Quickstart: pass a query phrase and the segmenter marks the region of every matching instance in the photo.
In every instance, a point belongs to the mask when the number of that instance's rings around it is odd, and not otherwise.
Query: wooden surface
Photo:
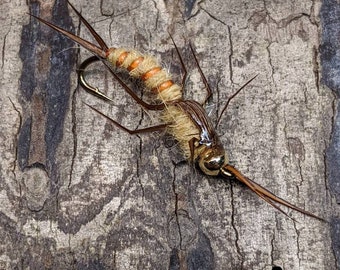
[[[157,123],[157,115],[142,111],[100,65],[94,67],[93,82],[115,99],[115,104],[108,104],[77,87],[76,68],[90,54],[30,18],[26,12],[33,13],[90,38],[72,11],[68,15],[66,1],[16,1],[1,1],[1,80],[0,111],[2,116],[0,138],[0,269],[291,269],[337,269],[330,229],[326,223],[289,211],[295,222],[272,208],[239,183],[203,176],[181,159],[172,139],[162,133],[129,136],[86,107],[85,101],[132,129]],[[319,46],[320,24],[318,15],[321,3],[308,1],[131,1],[77,1],[73,2],[110,46],[133,48],[154,55],[181,81],[181,67],[169,35],[171,33],[185,60],[189,75],[185,91],[187,97],[202,101],[205,91],[189,50],[189,41],[195,48],[200,64],[214,92],[214,96],[207,108],[212,118],[216,118],[226,99],[255,74],[259,76],[233,100],[219,128],[221,139],[229,153],[231,162],[246,175],[283,198],[328,220],[338,215],[340,209],[328,192],[325,163],[325,152],[331,138],[334,96],[319,81]],[[134,81],[136,92],[142,89]]]

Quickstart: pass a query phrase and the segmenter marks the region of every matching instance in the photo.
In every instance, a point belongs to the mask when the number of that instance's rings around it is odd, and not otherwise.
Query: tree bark
[[[130,129],[158,124],[158,113],[145,112],[132,100],[100,64],[91,66],[91,82],[115,100],[114,105],[99,99],[77,87],[76,67],[91,54],[29,16],[28,11],[91,40],[90,34],[64,1],[5,1],[0,7],[1,14],[5,14],[0,32],[2,43],[0,100],[1,104],[0,217],[0,263],[1,269],[282,269],[337,269],[336,248],[332,243],[330,225],[286,209],[293,220],[274,209],[241,184],[203,175],[182,158],[174,141],[163,133],[130,136],[112,125],[85,105],[89,103]],[[321,3],[317,1],[172,1],[87,1],[73,0],[73,4],[99,33],[109,46],[133,48],[157,57],[171,72],[180,84],[183,71],[170,34],[182,54],[188,74],[184,90],[186,97],[200,101],[205,98],[205,88],[189,48],[191,43],[214,95],[207,106],[213,121],[217,119],[228,97],[256,74],[256,79],[232,100],[217,131],[230,156],[230,162],[247,176],[279,196],[327,220],[336,217],[340,209],[329,194],[324,155],[331,139],[334,97],[329,89],[320,84],[319,43],[320,24],[319,13]],[[144,94],[141,84],[122,74],[123,78],[137,93]]]

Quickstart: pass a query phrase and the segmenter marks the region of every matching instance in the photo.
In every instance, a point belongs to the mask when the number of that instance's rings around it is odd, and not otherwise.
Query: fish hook
[[[93,57],[90,57],[81,63],[78,70],[78,80],[81,86],[86,90],[92,94],[93,94],[105,100],[110,101],[114,101],[106,95],[100,91],[99,91],[98,87],[94,87],[89,84],[85,78],[85,73],[88,66],[94,62],[98,61],[102,61],[102,59],[101,59],[96,56],[91,56]]]

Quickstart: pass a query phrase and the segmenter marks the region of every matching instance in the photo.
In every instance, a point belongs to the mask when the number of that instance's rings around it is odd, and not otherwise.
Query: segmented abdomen
[[[158,99],[165,103],[182,98],[182,87],[172,81],[171,75],[163,68],[160,65],[156,59],[148,55],[145,55],[137,51],[133,50],[128,50],[124,48],[110,48],[107,54],[107,58],[113,66],[123,68],[127,70],[132,77],[140,79],[145,83],[146,88],[156,94]]]
[[[129,50],[122,48],[110,48],[107,55],[108,61],[114,66],[127,70],[132,77],[140,79],[145,83],[146,88],[157,95],[157,98],[167,105],[160,115],[163,122],[168,124],[167,128],[167,132],[174,136],[183,152],[184,156],[188,159],[195,159],[199,154],[199,148],[194,146],[194,153],[191,152],[189,143],[194,137],[198,142],[200,138],[200,131],[184,109],[176,105],[177,102],[182,99],[182,87],[172,81],[171,75],[164,69],[163,69],[155,58],[148,55],[145,55],[135,50]]]

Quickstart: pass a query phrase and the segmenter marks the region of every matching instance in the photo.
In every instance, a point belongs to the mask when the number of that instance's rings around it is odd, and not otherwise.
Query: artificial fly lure
[[[158,64],[154,58],[134,50],[128,50],[124,48],[109,48],[103,40],[92,27],[74,7],[68,3],[94,37],[98,44],[98,46],[73,34],[41,18],[31,15],[48,26],[68,37],[94,54],[80,65],[79,82],[88,91],[108,101],[113,101],[98,89],[88,84],[84,76],[84,71],[88,65],[100,59],[108,68],[111,73],[129,95],[141,106],[148,110],[158,110],[162,111],[161,119],[164,124],[131,131],[88,104],[92,109],[109,120],[115,125],[127,132],[133,134],[165,130],[177,140],[187,160],[197,165],[204,174],[211,176],[221,176],[228,179],[236,179],[244,184],[261,198],[281,212],[291,218],[287,213],[280,208],[277,203],[311,217],[321,220],[323,219],[280,198],[242,174],[235,168],[229,164],[229,160],[212,123],[204,109],[203,105],[193,100],[183,99],[181,86],[173,82],[170,74]],[[129,75],[144,82],[146,89],[155,94],[159,104],[151,104],[143,101],[116,75],[111,66],[128,71]],[[204,103],[208,100],[212,93],[193,53],[195,60],[207,89],[207,93]],[[227,103],[245,86],[252,81],[254,77],[238,90],[232,97],[228,99]],[[179,57],[185,73],[182,83],[184,83],[186,72],[182,59]],[[180,56],[178,49],[175,45],[178,55]]]

